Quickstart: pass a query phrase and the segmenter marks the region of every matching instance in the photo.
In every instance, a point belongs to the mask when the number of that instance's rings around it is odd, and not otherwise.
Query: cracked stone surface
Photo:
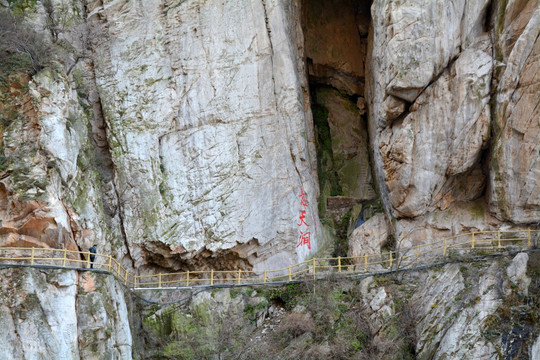
[[[4,327],[0,339],[3,345],[0,350],[0,358],[7,359],[100,359],[106,358],[123,359],[132,359],[132,340],[127,309],[123,291],[114,278],[106,275],[95,275],[88,273],[79,273],[68,270],[42,270],[26,268],[3,269],[0,278],[2,303],[0,307],[0,322]],[[80,277],[94,277],[97,284],[96,289],[85,293],[79,286]]]
[[[439,359],[452,358],[487,359],[495,356],[500,345],[482,338],[482,330],[487,316],[495,312],[501,303],[502,294],[497,285],[501,276],[501,271],[497,264],[493,263],[480,278],[478,284],[471,288],[471,283],[465,283],[458,264],[452,264],[444,266],[444,271],[435,276],[426,276],[426,284],[412,297],[411,302],[417,305],[418,318],[416,351],[419,358],[430,358]],[[474,297],[473,305],[463,308],[460,304],[461,298],[467,296]]]
[[[490,167],[490,210],[500,218],[518,223],[540,222],[540,108],[538,100],[540,92],[540,37],[540,4],[533,0],[524,3],[510,0],[500,20],[504,24],[501,32],[498,36],[497,50],[499,53],[497,77],[499,81],[496,90],[494,112],[494,144]]]
[[[491,46],[489,37],[476,28],[485,13],[486,2],[475,2],[479,7],[477,17],[460,16],[468,13],[468,6],[462,1],[441,2],[433,1],[426,6],[420,2],[412,2],[405,4],[389,1],[376,4],[372,10],[374,31],[367,91],[370,104],[370,135],[374,150],[375,167],[386,208],[398,217],[416,217],[436,207],[446,207],[455,200],[470,200],[478,197],[483,189],[484,176],[480,173],[468,180],[466,186],[475,190],[461,192],[462,199],[445,199],[462,176],[469,176],[486,144],[490,119],[489,100],[492,67]],[[399,115],[395,114],[397,109],[408,109]],[[424,32],[435,33],[430,37],[422,36]],[[404,101],[408,105],[402,108],[397,104]],[[460,45],[465,49],[458,52]]]
[[[120,196],[125,232],[136,264],[144,264],[141,249],[149,242],[162,243],[178,256],[188,259],[206,250],[216,254],[254,240],[260,245],[247,255],[252,265],[275,267],[302,260],[317,251],[320,225],[317,215],[317,187],[312,125],[307,110],[305,78],[301,77],[303,66],[294,33],[297,29],[295,3],[265,0],[248,2],[196,1],[148,1],[136,3],[128,1],[90,2],[89,22],[102,20],[104,41],[96,45],[96,79],[108,128],[108,137],[116,172],[115,182]],[[301,209],[306,211],[311,237],[311,246],[297,246],[299,233],[297,224]],[[310,205],[304,210],[298,200],[302,188]],[[244,20],[231,23],[231,18]]]

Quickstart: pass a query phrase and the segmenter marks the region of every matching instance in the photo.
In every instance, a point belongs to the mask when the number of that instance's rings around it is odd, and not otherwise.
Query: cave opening
[[[369,30],[371,23],[371,0],[302,0],[302,23],[311,105],[316,139],[318,175],[321,194],[319,200],[319,214],[322,221],[335,235],[334,256],[347,256],[348,235],[368,217],[374,205],[376,195],[370,163],[369,142],[367,126],[367,111],[364,93]]]

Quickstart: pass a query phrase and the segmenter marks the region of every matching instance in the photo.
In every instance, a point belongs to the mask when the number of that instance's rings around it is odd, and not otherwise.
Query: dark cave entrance
[[[367,211],[376,196],[370,163],[366,102],[364,96],[365,74],[368,46],[368,36],[371,20],[371,0],[302,0],[302,23],[311,102],[317,147],[318,176],[321,193],[319,203],[319,216],[328,228],[333,229],[336,240],[334,256],[347,256],[348,236],[357,225],[363,221]]]

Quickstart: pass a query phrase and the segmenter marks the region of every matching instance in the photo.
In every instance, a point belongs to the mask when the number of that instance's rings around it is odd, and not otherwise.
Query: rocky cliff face
[[[17,161],[17,138],[31,135],[36,154],[31,160],[42,168],[39,179],[51,184],[48,188],[27,190],[47,213],[52,224],[39,224],[40,228],[59,228],[57,244],[44,242],[43,234],[34,234],[32,243],[62,246],[69,242],[86,249],[93,242],[104,252],[112,252],[124,258],[125,264],[141,269],[148,266],[179,270],[211,267],[225,269],[276,268],[300,261],[316,253],[325,237],[317,212],[316,157],[307,83],[305,78],[299,4],[268,1],[240,4],[214,2],[110,2],[92,1],[68,9],[63,1],[53,1],[52,13],[41,1],[24,8],[27,21],[42,25],[43,15],[60,16],[60,11],[68,11],[70,23],[63,24],[56,46],[72,52],[59,60],[66,65],[49,67],[35,76],[30,84],[32,119],[37,129],[32,133],[12,125],[5,129],[4,142],[7,156]],[[19,200],[18,181],[6,184],[6,202]],[[11,226],[11,232],[23,235],[24,223]],[[20,211],[6,211],[6,221],[19,217]],[[3,244],[20,244],[20,237],[12,237]],[[245,20],[231,25],[231,19],[238,17]]]
[[[537,226],[540,221],[540,99],[539,60],[540,4],[535,0],[368,1],[356,0],[311,1],[291,0],[216,1],[180,0],[129,1],[125,0],[0,0],[1,13],[21,15],[28,28],[19,38],[38,33],[49,47],[49,60],[37,68],[23,58],[1,74],[0,246],[49,247],[85,250],[95,242],[100,252],[114,255],[125,266],[140,273],[209,269],[266,269],[283,267],[316,256],[373,254],[468,231]],[[1,53],[11,56],[17,52],[2,43]]]
[[[179,269],[188,262],[203,258],[197,265],[211,264],[214,258],[232,254],[218,266],[229,268],[252,266],[256,264],[277,266],[300,260],[316,252],[318,244],[317,183],[314,175],[316,158],[307,97],[307,85],[303,76],[302,48],[297,48],[297,38],[302,36],[295,24],[299,6],[275,1],[259,1],[246,3],[197,1],[183,2],[115,2],[107,4],[95,1],[89,4],[88,23],[100,22],[102,38],[94,48],[97,87],[108,128],[107,132],[116,174],[115,181],[120,197],[126,237],[135,261],[143,265],[141,250],[163,256],[162,265]],[[305,210],[306,222],[311,228],[311,245],[297,247],[299,215]],[[306,193],[306,206],[301,205],[299,195]],[[175,262],[172,255],[185,262]]]
[[[360,280],[320,281],[315,284],[296,284],[278,288],[247,288],[198,293],[187,305],[173,305],[160,307],[145,306],[141,312],[143,319],[141,328],[146,358],[179,357],[194,359],[198,357],[211,358],[310,359],[461,359],[536,358],[535,346],[539,340],[537,322],[540,287],[531,279],[538,271],[538,253],[520,253],[513,257],[504,257],[468,264],[450,264],[424,271],[368,277]],[[187,295],[170,292],[169,299],[183,298]],[[167,294],[161,294],[163,302]],[[156,296],[147,292],[145,296]]]
[[[366,94],[369,104],[369,126],[376,176],[386,213],[397,220],[392,228],[396,239],[414,236],[417,241],[431,234],[456,233],[469,229],[484,229],[504,223],[527,224],[538,222],[538,155],[539,143],[538,100],[530,101],[525,94],[539,94],[534,79],[538,72],[527,70],[538,67],[538,3],[534,1],[491,2],[487,1],[434,1],[427,4],[411,1],[406,3],[387,1],[372,5],[373,26]],[[429,223],[432,215],[454,218],[451,225]],[[465,218],[454,214],[465,211],[469,215]],[[511,158],[519,152],[520,159]]]
[[[169,2],[91,1],[70,6],[61,1],[3,4],[13,11],[23,12],[27,23],[45,27],[57,58],[28,81],[11,75],[4,84],[3,169],[3,244],[83,248],[97,241],[100,250],[123,258],[125,264],[143,271],[162,268],[177,270],[212,267],[222,269],[280,267],[332,249],[326,238],[327,228],[343,239],[374,212],[385,210],[389,236],[411,242],[424,242],[427,236],[517,224],[532,224],[539,221],[537,68],[539,5],[534,1],[486,2],[396,2],[338,1],[334,3],[261,1],[244,4],[199,1]],[[446,225],[428,219],[447,217]],[[464,211],[471,216],[453,216]]]
[[[0,306],[0,323],[4,329],[0,338],[0,357],[6,359],[132,359],[132,338],[128,309],[124,295],[124,290],[113,277],[106,275],[79,273],[68,270],[39,270],[27,268],[2,269],[0,278],[2,302]]]

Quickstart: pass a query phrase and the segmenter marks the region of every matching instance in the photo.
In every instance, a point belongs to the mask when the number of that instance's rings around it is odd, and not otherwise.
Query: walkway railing
[[[437,259],[466,255],[471,252],[484,254],[502,251],[537,247],[540,243],[540,230],[487,231],[467,233],[411,247],[374,254],[364,254],[360,256],[348,257],[315,258],[279,269],[255,271],[237,270],[218,271],[216,270],[190,271],[171,273],[161,273],[149,275],[134,275],[110,255],[95,254],[94,262],[90,262],[90,253],[63,249],[6,247],[0,248],[0,264],[11,265],[45,265],[69,268],[91,268],[105,270],[116,276],[127,286],[133,288],[162,288],[223,285],[246,285],[259,283],[289,282],[301,279],[311,278],[315,279],[333,273],[348,275],[410,268],[435,262]]]

